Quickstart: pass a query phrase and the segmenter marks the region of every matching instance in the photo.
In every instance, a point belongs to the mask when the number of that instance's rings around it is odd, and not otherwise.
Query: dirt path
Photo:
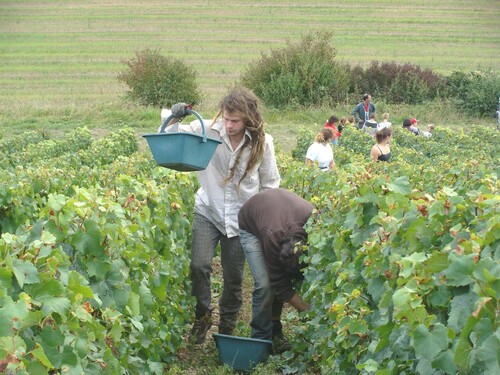
[[[219,318],[218,301],[222,286],[222,270],[217,258],[213,260],[212,289],[212,304],[215,310],[212,312],[213,324],[208,333],[205,343],[199,345],[195,345],[188,342],[189,330],[185,335],[184,340],[186,347],[179,350],[177,357],[179,361],[178,366],[183,370],[179,372],[175,374],[199,375],[212,375],[217,368],[222,373],[224,373],[218,357],[218,352],[213,339],[212,335],[218,332],[218,324]],[[251,319],[251,304],[253,285],[251,273],[247,265],[245,265],[245,272],[243,286],[243,304],[240,313],[235,334],[247,337],[250,337],[250,330],[249,323]]]

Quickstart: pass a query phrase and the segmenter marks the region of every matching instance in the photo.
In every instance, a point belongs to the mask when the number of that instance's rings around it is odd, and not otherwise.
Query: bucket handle
[[[201,124],[202,131],[202,135],[203,139],[202,138],[202,143],[206,143],[207,141],[207,137],[204,123],[202,117],[195,111],[190,109],[186,109],[185,111],[186,115],[195,115],[199,120]],[[170,116],[166,118],[164,122],[162,124],[159,133],[164,133],[168,123],[175,117],[171,114]]]

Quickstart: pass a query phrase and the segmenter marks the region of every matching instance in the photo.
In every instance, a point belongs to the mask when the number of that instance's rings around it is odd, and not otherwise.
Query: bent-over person
[[[304,278],[300,270],[304,265],[299,262],[299,258],[302,253],[302,248],[307,242],[307,234],[304,227],[313,210],[312,204],[290,191],[280,188],[266,190],[259,193],[247,200],[240,210],[238,217],[241,244],[254,279],[254,286],[252,308],[251,334],[253,338],[273,340],[275,347],[275,351],[282,351],[290,348],[282,332],[282,327],[280,319],[284,302],[287,302],[300,311],[306,311],[309,306],[294,289],[293,284],[294,280]]]

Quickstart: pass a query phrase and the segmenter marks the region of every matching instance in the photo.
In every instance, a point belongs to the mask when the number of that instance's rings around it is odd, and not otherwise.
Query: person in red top
[[[324,126],[324,128],[328,128],[328,129],[332,130],[332,132],[334,137],[331,142],[335,145],[339,144],[338,143],[338,139],[341,135],[341,133],[337,127],[336,123],[339,121],[338,117],[334,115],[331,115],[326,122]]]
[[[287,302],[300,311],[310,309],[308,305],[293,288],[293,280],[299,279],[303,277],[300,271],[303,266],[299,261],[303,245],[307,244],[307,234],[304,227],[313,210],[312,204],[290,191],[278,188],[261,191],[249,199],[242,207],[239,212],[238,217],[241,244],[254,279],[254,287],[252,305],[251,337],[260,339],[273,340],[276,351],[277,342],[283,349],[285,339],[283,335],[280,319],[283,303]]]

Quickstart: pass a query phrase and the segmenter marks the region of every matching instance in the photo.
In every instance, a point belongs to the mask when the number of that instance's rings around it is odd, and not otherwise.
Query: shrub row
[[[308,106],[322,106],[345,102],[353,98],[357,100],[364,93],[369,93],[388,103],[419,104],[437,98],[450,98],[455,102],[457,108],[473,116],[495,116],[500,89],[500,76],[495,71],[455,72],[447,77],[413,64],[407,63],[373,61],[368,68],[339,63],[336,59],[336,51],[331,42],[332,32],[317,32],[304,35],[297,43],[287,43],[286,47],[274,50],[268,55],[262,54],[260,59],[250,64],[240,76],[240,82],[255,92],[266,105],[277,108]],[[147,49],[136,53],[136,57],[123,62],[129,67],[118,75],[118,79],[128,85],[130,98],[144,105],[150,105],[171,107],[176,102],[192,103],[198,101],[200,97],[194,69],[179,59],[161,55],[159,51]]]
[[[274,51],[269,55],[264,55],[257,61],[251,64],[241,76],[241,82],[256,92],[266,104],[279,108],[294,105],[306,106],[338,103],[353,97],[357,100],[365,92],[376,96],[387,103],[419,104],[437,98],[450,98],[456,101],[457,108],[473,116],[494,116],[500,92],[500,76],[495,71],[455,72],[448,78],[429,69],[423,69],[417,65],[408,63],[372,61],[371,65],[367,68],[338,63],[335,59],[335,50],[330,41],[331,34],[325,33],[304,35],[299,42]]]

